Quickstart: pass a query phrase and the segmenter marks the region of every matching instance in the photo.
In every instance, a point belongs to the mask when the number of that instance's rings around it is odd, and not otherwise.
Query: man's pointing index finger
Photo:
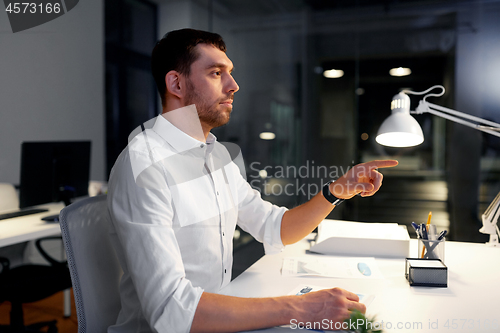
[[[373,161],[368,162],[364,165],[366,165],[371,168],[384,168],[397,166],[399,162],[396,160],[375,160]]]

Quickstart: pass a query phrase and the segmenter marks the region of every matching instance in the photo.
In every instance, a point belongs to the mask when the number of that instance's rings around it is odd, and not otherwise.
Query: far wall
[[[94,180],[105,180],[105,145],[104,126],[105,122],[104,103],[104,48],[103,1],[81,1],[71,11],[54,20],[28,30],[13,34],[5,10],[0,10],[0,115],[0,181],[19,185],[20,177],[20,144],[24,141],[92,140],[91,171],[90,178]]]

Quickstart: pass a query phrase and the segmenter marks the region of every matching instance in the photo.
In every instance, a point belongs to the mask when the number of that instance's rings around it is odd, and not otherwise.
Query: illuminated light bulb
[[[410,68],[407,68],[399,67],[397,68],[392,68],[389,72],[390,75],[392,76],[396,76],[398,77],[410,75],[412,72]]]
[[[344,71],[342,70],[333,69],[329,70],[325,70],[323,73],[323,76],[327,78],[339,78],[343,76],[344,75]]]
[[[271,140],[275,139],[275,133],[271,132],[263,132],[259,134],[260,139],[267,140]]]

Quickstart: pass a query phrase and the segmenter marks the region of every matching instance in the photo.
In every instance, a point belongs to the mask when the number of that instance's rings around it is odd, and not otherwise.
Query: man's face
[[[224,125],[229,121],[232,108],[233,94],[240,89],[232,76],[233,65],[231,61],[224,52],[211,45],[205,44],[198,44],[195,49],[200,55],[198,59],[192,63],[190,70],[190,74],[186,82],[187,93],[186,94],[185,105],[195,104],[202,126],[207,127],[210,129]]]

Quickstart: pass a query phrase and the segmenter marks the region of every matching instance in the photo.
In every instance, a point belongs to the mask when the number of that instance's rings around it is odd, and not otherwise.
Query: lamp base
[[[490,238],[489,242],[485,243],[487,246],[492,247],[500,247],[499,241],[498,239],[498,235],[496,234],[490,234]]]

